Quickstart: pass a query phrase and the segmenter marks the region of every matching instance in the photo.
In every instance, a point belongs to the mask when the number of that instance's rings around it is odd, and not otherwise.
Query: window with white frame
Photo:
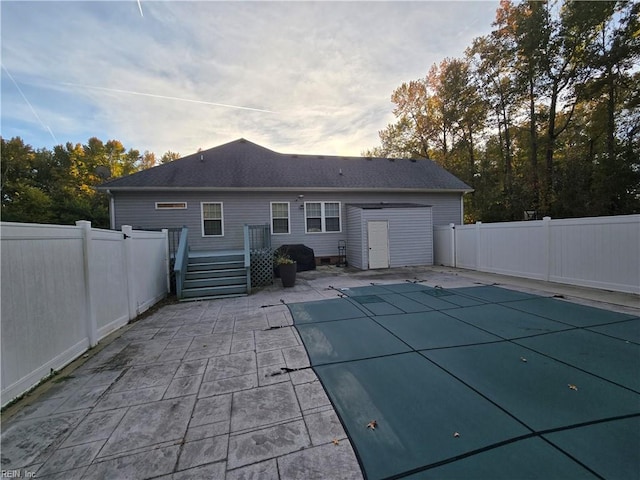
[[[340,211],[340,202],[326,202],[323,204],[324,210],[323,214],[324,216],[324,231],[329,232],[341,232]]]
[[[290,215],[290,206],[289,202],[271,202],[271,228],[272,234],[290,234],[290,225],[289,221]]]
[[[340,202],[305,202],[305,211],[306,233],[316,233],[341,232],[341,206]]]
[[[207,203],[203,202],[201,205],[202,211],[202,236],[224,236],[223,215],[223,204],[218,202],[214,203]]]
[[[164,210],[165,209],[186,209],[187,207],[187,203],[185,202],[155,202],[155,208]]]

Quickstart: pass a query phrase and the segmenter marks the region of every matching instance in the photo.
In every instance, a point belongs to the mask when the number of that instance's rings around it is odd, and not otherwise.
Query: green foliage
[[[430,157],[475,189],[465,200],[466,221],[502,221],[522,219],[525,210],[536,212],[536,216],[567,217],[640,213],[640,76],[636,67],[640,54],[640,3],[623,1],[579,2],[570,0],[551,2],[501,0],[491,34],[475,39],[462,59],[446,59],[432,66],[424,78],[403,83],[391,96],[397,121],[378,134],[382,145],[371,150],[378,156]]]
[[[180,158],[180,154],[176,152],[173,152],[169,150],[163,154],[161,158],[160,163],[165,164]]]
[[[294,262],[287,254],[279,253],[276,252],[274,255],[274,263],[276,266],[293,264]]]
[[[118,140],[110,140],[105,143],[93,136],[85,145],[68,143],[54,147],[53,151],[45,149],[35,150],[18,137],[7,140],[0,137],[0,147],[2,171],[1,198],[2,221],[42,223],[73,224],[78,220],[90,220],[95,227],[109,228],[108,196],[94,188],[108,179],[130,174],[155,165],[155,155],[147,151],[141,156],[138,150],[127,150]]]

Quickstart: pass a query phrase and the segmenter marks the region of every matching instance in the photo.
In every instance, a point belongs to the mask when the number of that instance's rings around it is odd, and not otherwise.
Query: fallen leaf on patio
[[[339,445],[339,440],[335,438],[332,441],[333,444],[337,446]]]
[[[577,386],[572,384],[568,384],[568,387],[572,390],[578,391],[578,387]]]
[[[453,436],[456,438],[459,438],[460,437],[460,433],[458,432],[454,432]]]
[[[374,431],[377,426],[377,421],[375,420],[373,420],[367,424],[367,428],[373,429]]]

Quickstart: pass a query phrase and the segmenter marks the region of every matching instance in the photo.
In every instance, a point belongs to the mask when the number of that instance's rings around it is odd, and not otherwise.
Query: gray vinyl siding
[[[432,211],[431,207],[411,208],[363,209],[357,207],[347,206],[349,226],[353,231],[349,232],[351,248],[347,247],[347,259],[350,266],[362,269],[368,269],[368,233],[367,222],[374,220],[388,221],[389,227],[389,267],[433,265],[433,238]]]
[[[347,243],[346,258],[349,266],[363,270],[368,268],[366,258],[364,252],[363,242],[366,232],[363,232],[363,226],[367,227],[362,220],[362,214],[363,210],[359,208],[351,206],[346,206],[347,226]]]
[[[303,191],[304,198],[300,199],[297,192],[188,192],[114,192],[114,213],[115,229],[127,224],[140,229],[155,229],[187,226],[189,230],[189,244],[193,250],[213,250],[240,249],[243,245],[243,224],[269,224],[271,220],[270,202],[290,202],[290,234],[271,235],[274,248],[283,244],[304,244],[313,249],[316,256],[338,255],[338,242],[345,239],[348,243],[346,204],[351,203],[392,202],[415,203],[433,206],[433,225],[440,225],[452,223],[460,224],[462,220],[461,193],[361,193],[357,192],[317,193]],[[304,203],[315,201],[341,202],[341,232],[321,233],[305,233]],[[224,212],[224,237],[202,237],[201,202],[222,202]],[[187,208],[176,210],[156,210],[155,202],[176,202],[187,201]]]
[[[389,224],[389,267],[433,265],[433,235],[431,207],[420,208],[369,210],[363,210],[363,255],[368,253],[368,235],[367,222],[371,220],[387,220]]]

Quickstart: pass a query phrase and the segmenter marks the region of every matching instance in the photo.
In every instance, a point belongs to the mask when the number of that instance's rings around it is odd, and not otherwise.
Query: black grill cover
[[[296,244],[294,245],[283,245],[276,249],[276,254],[284,254],[289,256],[293,260],[297,262],[297,271],[315,270],[316,266],[314,250],[302,244]]]

